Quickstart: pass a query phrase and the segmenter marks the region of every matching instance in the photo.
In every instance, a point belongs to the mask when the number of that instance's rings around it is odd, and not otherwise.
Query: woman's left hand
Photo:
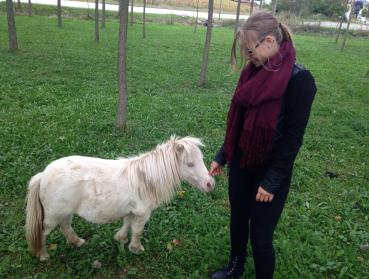
[[[263,186],[259,186],[258,191],[256,197],[256,201],[261,202],[271,202],[274,196],[274,195],[266,191],[261,187]]]

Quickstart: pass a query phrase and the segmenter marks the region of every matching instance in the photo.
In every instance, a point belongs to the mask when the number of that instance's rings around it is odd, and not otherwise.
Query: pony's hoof
[[[40,255],[40,258],[39,258],[41,262],[44,262],[48,261],[50,257],[49,254],[43,254],[45,255]]]
[[[121,245],[124,246],[124,244],[128,243],[128,237],[126,236],[121,236],[123,235],[116,234],[114,237],[115,240],[119,242],[120,242]]]
[[[74,244],[76,247],[80,247],[84,244],[85,244],[86,241],[84,239],[80,238],[79,238],[77,242]]]
[[[68,241],[66,242],[73,246],[79,248],[77,247],[81,247],[84,243],[85,244],[86,241],[84,239],[80,238],[77,238],[79,239],[72,241],[74,242]]]
[[[139,254],[143,253],[145,249],[143,249],[145,248],[141,245],[137,247],[132,245],[128,245],[130,246],[128,247],[131,252],[135,254]]]

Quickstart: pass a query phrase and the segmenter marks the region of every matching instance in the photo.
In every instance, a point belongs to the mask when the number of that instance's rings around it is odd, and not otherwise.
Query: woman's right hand
[[[210,164],[209,174],[212,176],[217,176],[221,174],[222,172],[222,170],[223,166],[222,166],[218,163],[216,161],[212,161],[211,166]]]

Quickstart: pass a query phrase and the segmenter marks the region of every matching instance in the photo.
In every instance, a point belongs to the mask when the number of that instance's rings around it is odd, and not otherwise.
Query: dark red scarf
[[[291,42],[283,42],[280,47],[278,53],[271,57],[265,67],[255,67],[251,62],[246,66],[242,72],[229,109],[227,123],[227,128],[225,140],[225,154],[228,164],[232,163],[235,152],[240,152],[241,160],[240,162],[242,167],[251,167],[259,165],[265,161],[271,149],[272,139],[276,128],[281,106],[281,99],[289,81],[292,73],[292,69],[295,62],[295,50]]]

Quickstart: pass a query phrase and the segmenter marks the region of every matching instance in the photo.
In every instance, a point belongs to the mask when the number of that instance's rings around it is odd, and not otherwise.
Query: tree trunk
[[[9,43],[9,51],[11,51],[12,52],[17,50],[18,48],[16,31],[15,18],[14,14],[14,10],[13,1],[11,0],[6,0],[7,18],[8,23]]]
[[[368,71],[366,74],[367,77],[369,77],[369,68]]]
[[[148,0],[144,0],[143,3],[143,27],[142,32],[143,38],[146,38],[146,21],[145,17],[146,13],[146,1]]]
[[[95,0],[95,41],[98,42],[99,42],[99,10],[98,8],[99,0]]]
[[[205,85],[206,81],[206,75],[208,62],[208,58],[210,46],[212,29],[213,21],[213,4],[214,0],[209,0],[208,9],[208,17],[207,28],[205,45],[201,70],[200,74],[199,83],[198,81],[199,86],[201,86]]]
[[[58,27],[62,27],[62,15],[61,4],[61,0],[57,0],[57,11],[58,23]]]
[[[199,5],[199,0],[197,0],[196,8],[196,12],[195,27],[194,32],[195,34],[197,30],[198,20]]]
[[[279,1],[275,0],[274,1],[273,10],[273,14],[276,15],[277,9],[278,2],[277,4],[277,2]]]
[[[352,17],[352,8],[349,13],[349,17],[347,25],[346,31],[344,35],[343,41],[341,47],[341,51],[343,51],[345,47],[347,39],[347,38],[349,31],[350,26]]]
[[[262,6],[263,0],[260,0],[260,4],[259,7],[261,10]]]
[[[344,20],[344,16],[343,16],[339,24],[338,30],[337,31],[337,35],[335,41],[335,43],[338,43],[339,37],[341,32],[342,26]]]
[[[339,37],[342,29],[342,25],[345,17],[345,12],[344,12],[341,19],[337,32],[337,37],[336,35],[335,43],[338,43]],[[349,0],[347,0],[346,3],[346,7],[347,7]]]
[[[28,3],[28,14],[31,18],[32,14],[32,7],[31,0],[29,0]]]
[[[20,12],[21,8],[21,4],[20,0],[17,0],[17,8]]]
[[[254,0],[251,0],[250,7],[250,17],[252,15],[254,7]]]
[[[89,4],[89,0],[87,0],[87,20],[90,20],[90,13]]]
[[[129,0],[120,0],[119,5],[119,10],[120,20],[119,31],[118,54],[118,83],[119,91],[118,108],[116,124],[118,128],[126,128],[127,112],[127,94],[126,71],[126,46],[127,36],[128,14],[128,4]]]
[[[240,11],[241,0],[238,0],[237,6],[236,19],[234,31],[235,36],[238,30],[239,19]]]
[[[130,19],[131,23],[131,26],[133,26],[134,22],[133,8],[134,6],[134,0],[131,0],[131,11],[130,16],[131,14],[131,21]]]
[[[106,13],[105,8],[106,0],[102,0],[102,15],[101,28],[105,28],[106,22]]]
[[[220,21],[221,20],[222,6],[222,0],[220,0],[220,5],[219,12],[219,16],[218,20]]]

